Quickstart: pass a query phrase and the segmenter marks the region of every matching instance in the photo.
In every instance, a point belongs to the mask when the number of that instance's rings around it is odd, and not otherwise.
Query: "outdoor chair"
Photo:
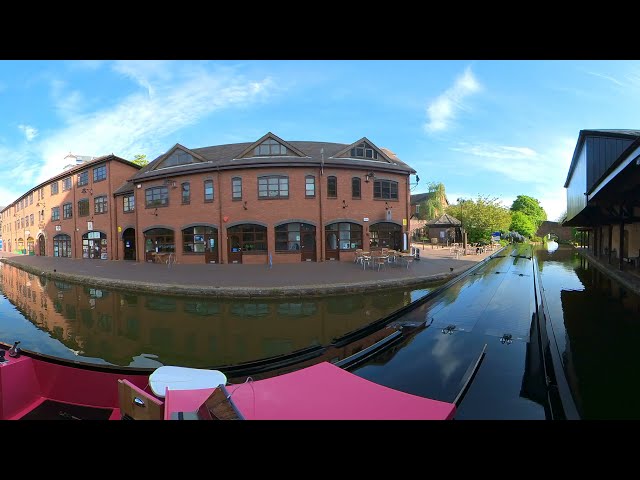
[[[377,257],[376,258],[376,263],[378,267],[378,271],[379,271],[381,266],[385,266],[387,259],[387,257],[385,256],[379,256]]]

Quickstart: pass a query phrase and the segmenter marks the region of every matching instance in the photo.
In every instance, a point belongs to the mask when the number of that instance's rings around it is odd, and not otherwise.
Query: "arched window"
[[[227,230],[229,237],[234,237],[233,241],[230,239],[233,248],[238,248],[243,252],[267,252],[267,229],[263,226],[255,224],[243,224],[231,227]]]
[[[402,250],[402,227],[394,223],[386,222],[383,222],[371,225],[369,229],[370,233],[370,248],[389,248],[395,250]]]
[[[334,176],[330,176],[328,177],[327,178],[327,197],[330,198],[337,198],[337,178]]]
[[[352,199],[361,199],[361,179],[358,177],[353,177],[352,180]]]
[[[217,228],[206,226],[192,226],[182,230],[183,242],[183,253],[205,253],[205,246],[208,246],[213,249],[217,240]]]
[[[71,246],[71,236],[64,234],[60,234],[53,237],[53,257],[72,257]]]
[[[327,240],[327,248],[333,250],[354,250],[362,247],[362,239],[363,227],[357,224],[348,222],[340,222],[327,225],[325,229]]]
[[[145,261],[153,261],[153,257],[152,253],[171,253],[175,252],[175,245],[174,230],[163,228],[154,228],[144,232],[145,244]]]

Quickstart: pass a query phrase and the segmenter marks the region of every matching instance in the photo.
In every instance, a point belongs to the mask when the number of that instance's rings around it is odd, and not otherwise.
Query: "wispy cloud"
[[[605,79],[619,86],[625,86],[624,83],[609,75],[591,71],[586,71],[587,74],[601,78]]]
[[[558,138],[550,141],[540,150],[525,146],[508,146],[485,143],[479,144],[461,144],[450,149],[468,155],[459,159],[458,169],[471,170],[479,177],[488,173],[493,177],[503,178],[511,182],[509,190],[532,196],[538,199],[551,220],[555,220],[566,207],[566,191],[563,186],[575,145],[575,138]],[[509,208],[516,197],[505,194],[499,196],[503,206]],[[460,195],[465,198],[476,198],[476,196]]]
[[[65,92],[66,85],[62,82],[52,84],[52,94],[56,107],[66,119],[66,126],[41,141],[39,147],[41,158],[45,158],[37,182],[43,181],[61,171],[64,156],[70,151],[75,154],[96,156],[112,153],[125,158],[132,158],[135,153],[146,152],[151,157],[166,147],[166,137],[185,127],[196,123],[208,115],[225,108],[248,105],[268,97],[276,89],[275,82],[269,77],[251,81],[231,70],[213,70],[185,63],[151,62],[119,62],[113,69],[131,78],[145,89],[145,93],[134,93],[122,99],[116,105],[94,112],[81,112],[83,93],[76,91]]]
[[[38,130],[34,127],[27,125],[21,124],[17,126],[24,134],[27,140],[28,141],[32,141],[38,134]]]
[[[463,74],[458,77],[452,86],[430,103],[427,109],[428,122],[425,125],[425,130],[429,133],[446,130],[451,124],[459,111],[466,108],[463,101],[468,96],[481,90],[482,87],[473,74],[470,67],[467,67]]]

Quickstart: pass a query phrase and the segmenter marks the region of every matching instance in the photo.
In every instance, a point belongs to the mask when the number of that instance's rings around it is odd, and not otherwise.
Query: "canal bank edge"
[[[279,287],[268,288],[258,287],[234,287],[200,286],[176,284],[166,284],[113,279],[47,270],[13,261],[9,258],[0,258],[1,262],[32,274],[54,280],[68,281],[94,287],[142,293],[148,293],[171,296],[219,297],[246,298],[280,298],[288,296],[299,296],[310,297],[328,295],[339,295],[359,293],[367,291],[426,287],[435,283],[447,282],[483,264],[494,256],[498,251],[466,269],[453,273],[443,273],[419,277],[385,280],[365,281],[354,283],[343,283]]]

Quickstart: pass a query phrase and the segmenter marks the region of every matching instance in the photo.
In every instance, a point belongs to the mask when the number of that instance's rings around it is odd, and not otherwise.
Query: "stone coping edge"
[[[66,281],[101,288],[106,288],[123,291],[156,294],[181,297],[187,296],[202,297],[223,297],[246,298],[256,297],[265,298],[279,298],[289,296],[302,296],[307,297],[329,295],[341,295],[359,293],[372,290],[395,289],[410,287],[425,287],[431,284],[448,281],[462,274],[472,266],[462,271],[454,273],[443,273],[426,276],[402,279],[380,280],[352,283],[338,283],[330,285],[325,284],[301,286],[257,287],[224,287],[153,283],[121,280],[59,272],[45,271],[30,265],[24,265],[7,258],[1,258],[0,261],[38,276],[43,276],[48,279]]]

